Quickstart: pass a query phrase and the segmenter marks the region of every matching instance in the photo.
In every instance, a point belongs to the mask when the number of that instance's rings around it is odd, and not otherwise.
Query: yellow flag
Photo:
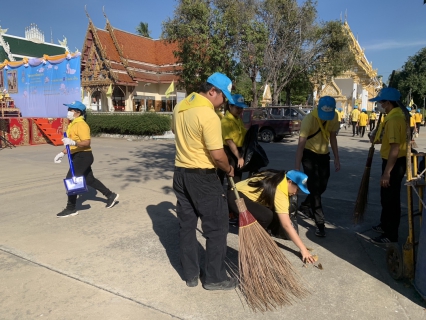
[[[169,97],[171,93],[174,93],[174,80],[173,80],[169,87],[166,91],[165,94],[167,99]]]
[[[409,104],[410,107],[414,105],[414,102],[412,98]]]
[[[107,97],[111,97],[112,95],[112,91],[113,93],[112,89],[112,85],[111,83],[107,91],[106,95]]]

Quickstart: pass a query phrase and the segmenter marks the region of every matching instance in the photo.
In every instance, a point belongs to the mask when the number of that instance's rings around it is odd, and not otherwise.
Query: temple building
[[[147,111],[153,108],[157,111],[171,111],[176,103],[176,93],[172,94],[167,98],[165,93],[173,81],[177,84],[178,78],[175,71],[179,66],[173,52],[178,47],[160,39],[156,40],[134,34],[114,28],[106,17],[106,28],[102,29],[96,28],[88,15],[89,23],[83,47],[81,61],[81,84],[83,91],[83,102],[94,110],[103,111]]]
[[[368,61],[365,54],[358,41],[354,36],[346,20],[342,26],[348,33],[351,39],[350,44],[350,50],[355,54],[356,64],[339,76],[333,78],[319,89],[318,86],[314,86],[314,103],[316,104],[321,96],[329,95],[335,98],[337,103],[337,107],[342,108],[346,115],[352,111],[354,106],[358,106],[360,109],[364,108],[371,112],[374,108],[374,103],[367,101],[371,98],[375,97],[382,86],[382,79],[377,77],[377,70],[372,68],[372,62]]]
[[[46,42],[44,34],[35,24],[31,24],[30,26],[25,28],[25,37],[21,37],[13,35],[7,34],[8,29],[2,29],[0,25],[0,63],[5,60],[12,61],[19,61],[25,58],[39,58],[44,56],[42,55],[49,55],[49,56],[65,54],[68,50],[66,37],[63,41],[59,41],[60,44],[54,44],[52,39],[50,43]]]

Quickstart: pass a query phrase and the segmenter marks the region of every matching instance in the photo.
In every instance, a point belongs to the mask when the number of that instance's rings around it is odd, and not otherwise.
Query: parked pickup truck
[[[242,119],[247,130],[253,125],[259,125],[259,140],[265,142],[270,142],[272,141],[277,142],[282,140],[286,136],[291,136],[299,133],[301,124],[301,119],[304,115],[303,111],[292,107],[279,106],[275,107],[247,108],[243,110]]]

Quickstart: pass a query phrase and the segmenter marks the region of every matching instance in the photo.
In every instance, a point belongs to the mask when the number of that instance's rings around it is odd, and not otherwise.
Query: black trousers
[[[359,133],[361,137],[363,137],[365,133],[366,127],[367,126],[359,126]]]
[[[413,140],[414,136],[414,128],[416,127],[410,127],[411,140]]]
[[[243,172],[238,168],[238,160],[232,152],[229,147],[230,146],[224,146],[224,150],[227,156],[229,164],[234,168],[234,176],[233,178],[235,183],[239,182],[242,180],[242,176]],[[217,169],[217,173],[219,177],[221,183],[223,186],[225,175],[226,177],[226,173],[220,169]],[[242,148],[238,147],[239,154],[242,155]],[[228,189],[232,189],[230,188],[232,187],[230,183],[228,183]]]
[[[238,192],[240,197],[244,199],[245,204],[248,210],[254,217],[264,229],[268,229],[272,223],[278,221],[278,215],[267,207],[257,202],[251,200],[241,192]],[[233,190],[228,190],[228,206],[230,211],[237,216],[239,215],[239,211],[237,206],[235,202],[236,198],[235,194]]]
[[[315,223],[320,229],[324,227],[325,220],[322,205],[321,196],[326,190],[330,173],[330,154],[318,154],[304,148],[302,162],[304,172],[308,177],[307,185],[310,193],[302,204],[310,207],[314,216]]]
[[[359,129],[357,125],[357,121],[352,121],[353,137],[356,133],[357,136],[359,133]]]
[[[81,152],[78,152],[71,155],[73,162],[74,169],[76,177],[84,176],[86,181],[87,185],[97,190],[107,197],[112,193],[104,184],[94,177],[93,172],[91,166],[94,160],[92,151],[85,151]],[[68,196],[67,208],[74,209],[76,205],[77,195]],[[66,177],[68,179],[72,177],[70,168]]]
[[[420,131],[421,123],[419,122],[416,123],[417,132],[419,135]]]
[[[392,241],[398,241],[398,230],[400,222],[401,212],[401,204],[400,197],[402,180],[404,177],[406,170],[406,157],[398,158],[390,174],[390,186],[386,188],[381,187],[380,193],[381,195],[381,204],[382,208],[381,215],[381,226],[384,231],[384,235]],[[388,160],[382,159],[382,175],[384,171]]]
[[[189,280],[200,274],[198,242],[196,236],[196,231],[198,219],[200,217],[203,235],[206,239],[205,270],[205,283],[215,283],[223,281],[227,279],[225,267],[225,260],[227,248],[227,234],[229,229],[228,218],[228,209],[227,200],[222,186],[216,173],[200,173],[190,172],[182,168],[175,168],[173,179],[173,188],[177,198],[177,215],[180,226],[179,238],[180,242],[180,259],[183,269],[183,273],[185,280]]]
[[[375,120],[370,120],[370,133],[373,129],[374,130],[376,122]]]

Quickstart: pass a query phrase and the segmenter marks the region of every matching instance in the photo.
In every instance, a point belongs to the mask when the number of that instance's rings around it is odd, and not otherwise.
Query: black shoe
[[[107,201],[106,208],[110,208],[114,206],[114,205],[117,201],[119,197],[119,194],[112,193],[107,197]]]
[[[319,229],[321,228],[317,228],[315,234],[316,236],[321,237],[326,237],[325,229],[323,228]]]
[[[203,284],[203,288],[207,290],[232,290],[236,288],[238,284],[238,282],[236,278],[232,278],[232,277],[228,279],[221,282],[215,283],[207,283]]]
[[[390,240],[389,238],[384,235],[382,235],[371,239],[372,242],[378,244],[389,244],[397,242],[396,240],[394,241]]]
[[[198,284],[198,276],[195,276],[195,277],[191,279],[186,281],[186,285],[189,287],[196,287]]]
[[[381,224],[380,224],[376,226],[374,226],[373,225],[372,230],[382,234],[384,233],[384,231],[381,226]]]
[[[58,218],[73,216],[78,215],[78,211],[75,209],[66,208],[59,213],[57,215]]]

